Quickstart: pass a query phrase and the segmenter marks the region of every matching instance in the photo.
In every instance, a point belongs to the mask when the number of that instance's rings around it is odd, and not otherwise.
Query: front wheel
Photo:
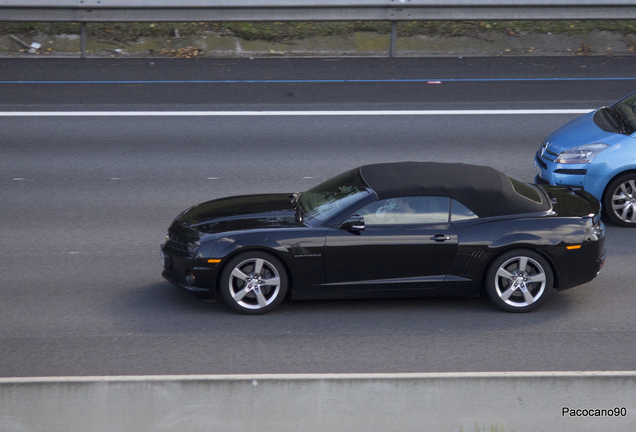
[[[486,278],[486,292],[495,304],[502,309],[511,312],[528,312],[534,310],[544,303],[553,291],[553,273],[547,260],[537,253],[530,250],[524,250],[520,249],[507,252],[496,258],[490,265]]]
[[[620,176],[613,180],[608,186],[603,198],[603,208],[608,218],[617,225],[625,227],[636,227],[636,174],[632,173],[628,173]]]
[[[280,260],[268,253],[257,251],[252,251],[239,254],[230,260],[225,266],[221,273],[219,287],[221,296],[226,304],[235,311],[244,314],[264,314],[277,307],[283,300],[287,290],[288,280],[286,271]]]

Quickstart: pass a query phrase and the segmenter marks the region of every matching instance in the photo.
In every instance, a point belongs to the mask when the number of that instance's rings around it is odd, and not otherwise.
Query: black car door
[[[325,247],[325,281],[327,291],[370,291],[427,289],[439,287],[452,265],[457,251],[457,232],[449,220],[449,209],[450,199],[445,197],[418,197],[395,198],[373,202],[355,213],[364,218],[364,229],[346,228],[342,225],[333,228],[328,232]]]

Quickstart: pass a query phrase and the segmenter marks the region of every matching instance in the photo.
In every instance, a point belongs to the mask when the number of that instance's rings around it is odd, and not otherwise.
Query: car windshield
[[[634,93],[617,102],[612,108],[620,115],[621,119],[629,125],[629,129],[632,131],[636,130],[636,93]]]
[[[314,219],[323,222],[345,209],[357,201],[364,195],[368,194],[367,188],[362,181],[356,168],[330,179],[303,193],[299,196],[298,203],[306,219]]]

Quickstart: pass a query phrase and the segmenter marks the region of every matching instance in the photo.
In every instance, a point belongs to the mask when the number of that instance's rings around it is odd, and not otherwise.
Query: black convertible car
[[[346,172],[302,193],[247,195],[219,199],[196,205],[180,214],[171,225],[161,250],[164,278],[179,287],[209,297],[221,297],[230,308],[245,314],[263,314],[277,307],[287,295],[299,299],[425,296],[478,296],[485,291],[498,307],[511,312],[527,312],[540,306],[554,290],[564,290],[594,279],[605,262],[604,226],[600,220],[600,203],[591,195],[579,189],[527,184],[486,166],[418,162],[369,164]]]

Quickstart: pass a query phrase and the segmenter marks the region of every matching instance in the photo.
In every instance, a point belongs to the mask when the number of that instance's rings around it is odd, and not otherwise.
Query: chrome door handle
[[[449,236],[442,234],[438,234],[434,236],[429,239],[436,241],[437,242],[443,242],[449,240],[450,240],[450,236]]]

